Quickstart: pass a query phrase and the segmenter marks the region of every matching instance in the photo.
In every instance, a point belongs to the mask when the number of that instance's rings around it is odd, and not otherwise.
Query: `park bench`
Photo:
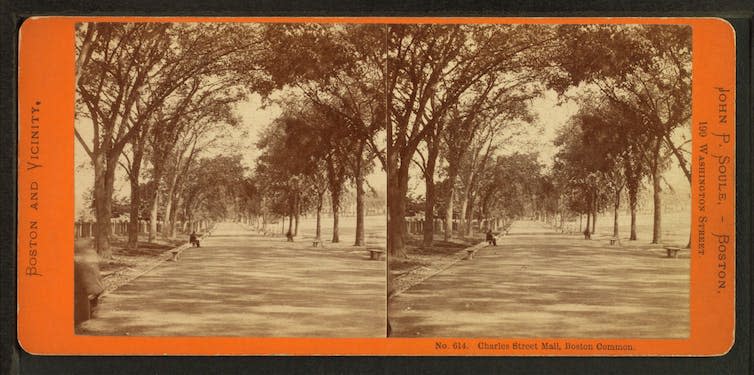
[[[321,244],[319,239],[314,239],[312,243],[312,246],[315,247],[319,247]]]
[[[469,260],[473,259],[473,255],[475,254],[478,249],[479,248],[473,247],[471,248],[466,249],[468,256],[467,254],[467,259]]]
[[[666,246],[665,249],[667,252],[667,257],[670,258],[677,258],[678,251],[682,250],[678,247],[676,247]]]
[[[377,248],[368,248],[367,251],[369,251],[371,260],[378,260],[380,259],[382,254],[384,254],[384,250]]]
[[[611,246],[617,244],[615,243],[620,243],[620,242],[619,238],[615,237],[611,237],[609,240]]]
[[[176,261],[176,263],[179,259],[180,254],[183,249],[179,247],[179,248],[172,249],[170,252],[172,256],[172,261]]]
[[[185,244],[170,250],[171,258],[171,260],[176,262],[178,261],[181,254],[184,250],[190,247],[190,244]]]

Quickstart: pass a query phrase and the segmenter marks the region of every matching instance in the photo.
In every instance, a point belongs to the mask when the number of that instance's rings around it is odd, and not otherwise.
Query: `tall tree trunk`
[[[448,198],[445,215],[444,228],[444,240],[449,241],[452,237],[453,213],[453,208],[454,194],[455,196],[454,189],[451,185]],[[450,183],[452,184],[452,180]]]
[[[170,180],[166,194],[164,213],[164,217],[162,231],[164,237],[170,237],[170,227],[168,224],[169,219],[172,215],[173,205],[174,201],[172,197],[173,197],[177,183],[178,177],[178,170]]]
[[[364,223],[365,217],[364,198],[365,194],[364,185],[364,177],[361,165],[363,163],[359,160],[355,169],[356,210],[356,218],[355,239],[354,246],[365,246],[365,228]]]
[[[140,194],[137,180],[135,183],[131,180],[131,200],[129,210],[129,221],[127,231],[128,240],[127,241],[127,248],[132,249],[138,249],[138,238],[140,226],[139,217],[140,212],[139,208],[140,202]]]
[[[597,214],[598,210],[597,209],[596,194],[595,192],[595,197],[592,206],[592,224],[591,233],[594,234],[596,233],[596,226]]]
[[[634,164],[637,163],[629,158],[626,158],[624,164],[624,174],[626,178],[626,184],[628,196],[628,200],[631,219],[630,233],[629,240],[637,240],[636,213],[638,201],[637,197],[641,181],[641,176]]]
[[[629,205],[631,220],[630,231],[630,235],[629,240],[637,240],[637,220],[636,222],[638,199],[638,186],[629,184],[628,187]]]
[[[293,219],[294,215],[293,212],[290,212],[288,216],[289,216],[288,230],[287,233],[291,233],[292,234]]]
[[[321,221],[322,201],[320,196],[320,200],[317,207],[316,218],[316,228],[315,232],[316,238],[319,242],[321,239]]]
[[[154,241],[156,237],[157,229],[158,212],[159,198],[159,192],[155,191],[153,198],[151,201],[150,210],[150,222],[148,240],[150,243]],[[154,188],[158,191],[158,186]]]
[[[168,235],[171,239],[175,238],[176,233],[175,226],[177,218],[178,209],[181,203],[181,199],[180,195],[176,195],[173,199],[174,199],[173,207],[174,207],[169,218],[169,228]]]
[[[95,213],[96,217],[95,234],[95,244],[97,251],[101,258],[112,258],[112,253],[110,247],[110,235],[111,229],[110,225],[111,213],[111,196],[108,196],[107,181],[107,167],[104,154],[100,154],[95,157],[94,164],[95,175],[94,198]]]
[[[135,145],[133,153],[133,159],[131,164],[129,173],[130,193],[129,222],[127,232],[128,237],[127,244],[127,248],[132,249],[138,249],[139,222],[141,198],[139,179],[141,165],[143,157],[143,153],[142,149],[139,145]]]
[[[619,236],[619,215],[620,201],[622,188],[616,191],[616,193],[614,205],[614,215],[613,236],[616,238],[620,237]]]
[[[152,179],[154,186],[149,202],[150,204],[150,222],[148,238],[148,242],[153,242],[156,237],[157,231],[157,217],[159,206],[159,192],[161,184],[164,165],[163,166],[164,160],[156,160],[154,155],[152,163],[153,164]]]
[[[447,241],[452,238],[453,224],[454,202],[456,198],[456,192],[455,183],[457,178],[458,170],[455,162],[448,160],[448,171],[449,193],[448,200],[446,208],[445,217],[444,240]]]
[[[590,231],[591,233],[591,222],[593,209],[592,208],[593,204],[593,200],[589,196],[587,199],[588,204],[587,202],[586,222],[586,231]]]
[[[434,209],[436,198],[434,177],[437,161],[439,154],[439,145],[440,139],[439,135],[433,132],[434,136],[430,136],[427,140],[427,153],[426,164],[424,168],[425,188],[425,214],[423,232],[423,247],[431,247],[434,239]]]
[[[397,155],[388,155],[389,165],[388,172],[388,251],[390,256],[406,257],[405,249],[406,227],[405,223],[406,203],[406,197],[408,190],[408,169],[409,161],[406,157],[399,165]]]
[[[333,225],[332,242],[335,243],[339,242],[339,219],[340,203],[343,188],[344,178],[346,172],[345,167],[339,166],[336,160],[333,160],[332,155],[326,159],[327,169],[327,178],[331,197],[331,201],[333,218]]]
[[[435,191],[435,186],[433,176],[427,176],[427,181],[425,181],[426,188],[425,199],[425,210],[423,232],[423,246],[428,248],[432,246],[434,238],[434,213]]]
[[[431,149],[428,154],[427,163],[425,170],[425,187],[426,191],[425,196],[425,214],[423,232],[423,246],[428,248],[432,246],[434,238],[434,208],[436,196],[435,191],[434,175],[437,155],[437,151],[434,152],[434,157]]]
[[[465,236],[471,236],[473,233],[473,222],[474,216],[473,216],[475,200],[475,195],[470,193],[467,202],[466,207],[467,205],[466,215]]]
[[[658,244],[662,242],[662,204],[661,200],[662,190],[661,182],[662,176],[660,162],[661,155],[660,155],[662,140],[658,137],[653,152],[653,164],[651,169],[652,173],[653,191],[653,207],[654,211],[653,216],[653,229],[652,244]]]
[[[295,216],[294,219],[295,221],[293,235],[296,236],[298,235],[299,222],[300,216],[300,198],[298,194],[298,192],[295,198],[294,211]]]
[[[467,228],[467,221],[466,216],[467,218],[468,202],[468,189],[464,189],[463,195],[460,204],[460,210],[458,230],[459,235],[462,239],[466,236]]]
[[[336,191],[333,191],[331,195],[333,220],[332,238],[331,243],[339,243],[339,217],[341,192],[336,189]]]
[[[131,186],[130,199],[128,231],[127,249],[138,249],[139,220],[140,192],[138,177],[136,178],[130,178],[130,188]]]
[[[631,205],[630,209],[631,223],[630,236],[629,240],[637,240],[637,228],[636,213],[637,209],[636,205],[636,201],[635,198]]]
[[[655,168],[652,174],[653,188],[653,207],[654,211],[653,220],[653,235],[651,244],[659,244],[662,240],[662,234],[661,229],[662,225],[662,213],[661,215],[662,208],[661,197],[662,193],[661,178],[661,173],[659,172],[659,168]]]
[[[587,212],[586,217],[586,230],[591,231],[591,213],[589,212]]]

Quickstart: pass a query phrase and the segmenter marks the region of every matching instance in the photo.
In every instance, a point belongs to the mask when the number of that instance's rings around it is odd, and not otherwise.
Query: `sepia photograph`
[[[18,29],[17,210],[15,252],[16,333],[19,351],[39,355],[172,356],[390,356],[508,359],[519,357],[729,357],[741,352],[742,314],[736,313],[750,271],[741,265],[741,210],[748,196],[737,177],[744,166],[748,136],[743,108],[745,73],[738,69],[747,22],[713,17],[582,17],[299,16],[134,16],[28,17]]]
[[[248,23],[125,23],[92,22],[76,24],[75,200],[75,334],[79,335],[137,336],[347,337],[385,337],[387,328],[386,243],[387,205],[384,25]]]
[[[75,332],[80,335],[294,337],[427,337],[688,338],[690,330],[691,156],[691,27],[683,25],[619,24],[507,24],[151,23],[80,23],[76,31],[75,208]]]
[[[691,28],[685,25],[611,24],[425,24],[388,26],[386,101],[389,110],[388,185],[389,320],[391,337],[619,338],[678,339],[690,337],[691,149]],[[537,347],[534,342],[530,349],[570,349]]]

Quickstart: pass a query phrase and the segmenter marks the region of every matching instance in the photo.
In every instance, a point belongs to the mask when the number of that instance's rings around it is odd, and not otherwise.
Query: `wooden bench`
[[[678,251],[682,250],[678,247],[668,247],[670,246],[664,248],[667,252],[667,257],[670,258],[677,258]]]
[[[367,250],[370,254],[370,259],[373,260],[378,260],[382,257],[381,256],[385,251],[381,249],[375,248],[371,248],[373,249],[367,249]]]
[[[616,242],[618,243],[620,242],[619,238],[615,237],[613,237],[609,239],[610,243],[611,246],[616,244]]]
[[[315,247],[315,248],[320,246],[321,244],[319,239],[314,239],[312,243],[312,246]]]
[[[473,259],[473,256],[478,249],[476,248],[468,248],[467,250],[466,248],[467,254],[468,254],[466,259],[470,260]]]

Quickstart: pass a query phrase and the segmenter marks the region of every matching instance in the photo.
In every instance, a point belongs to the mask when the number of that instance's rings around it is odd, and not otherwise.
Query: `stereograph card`
[[[18,240],[18,339],[24,349],[32,354],[151,355],[669,356],[721,356],[735,341],[736,84],[734,30],[726,21],[714,18],[344,18],[42,17],[25,20],[19,33]]]

